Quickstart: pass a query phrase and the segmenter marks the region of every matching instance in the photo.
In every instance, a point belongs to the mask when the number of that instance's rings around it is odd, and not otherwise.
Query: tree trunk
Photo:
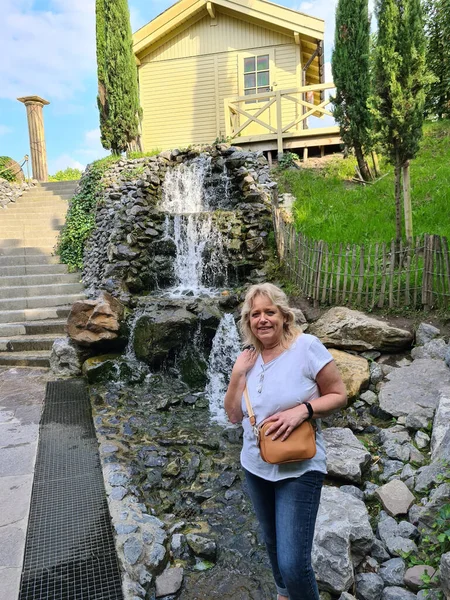
[[[379,167],[379,163],[377,153],[374,151],[371,152],[372,159],[375,175],[377,177],[379,177],[381,174]]]
[[[412,241],[413,234],[412,215],[411,198],[410,177],[410,173],[409,169],[410,165],[410,161],[409,160],[402,165],[403,185],[403,198],[404,204],[405,226],[405,232],[408,242]]]
[[[397,246],[402,238],[402,231],[401,208],[401,167],[397,152],[397,157],[395,167],[395,210],[396,220],[396,240]]]
[[[358,143],[354,145],[355,154],[360,172],[362,177],[363,177],[364,181],[371,181],[372,178],[370,172],[368,165],[364,157],[362,149]]]

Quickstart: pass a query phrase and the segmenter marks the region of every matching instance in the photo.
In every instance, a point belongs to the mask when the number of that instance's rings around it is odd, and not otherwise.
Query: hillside
[[[372,241],[389,241],[395,237],[394,168],[380,157],[383,177],[370,186],[352,182],[356,162],[353,157],[344,160],[340,154],[323,163],[324,167],[310,166],[278,172],[277,177],[281,192],[291,192],[296,198],[293,211],[296,228],[314,239],[322,239],[331,242],[366,243]],[[449,206],[450,202],[450,120],[427,124],[424,128],[424,136],[418,156],[411,164],[411,178],[414,236],[426,233],[450,236]]]

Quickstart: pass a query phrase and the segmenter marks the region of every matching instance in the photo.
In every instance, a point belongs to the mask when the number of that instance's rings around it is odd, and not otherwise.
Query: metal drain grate
[[[89,399],[83,380],[48,382],[47,388],[36,463],[19,600],[123,600],[119,567],[115,550],[111,523],[107,503]]]

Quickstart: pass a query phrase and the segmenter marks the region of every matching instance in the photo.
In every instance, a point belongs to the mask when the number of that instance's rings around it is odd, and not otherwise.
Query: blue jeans
[[[311,554],[315,523],[320,500],[321,490],[325,475],[317,471],[310,471],[299,477],[274,482],[265,480],[250,473],[244,469],[249,494],[262,529],[275,581],[278,594],[288,596],[290,600],[319,600],[319,594],[317,584],[311,564]]]

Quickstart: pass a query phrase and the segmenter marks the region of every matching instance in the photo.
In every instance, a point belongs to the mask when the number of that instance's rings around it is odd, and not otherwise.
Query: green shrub
[[[69,181],[80,180],[82,173],[79,169],[68,167],[64,170],[58,171],[55,175],[49,176],[49,181]]]
[[[127,153],[127,158],[130,159],[135,159],[153,156],[159,155],[158,154],[162,151],[158,149],[154,149],[147,152],[132,151]]]
[[[10,182],[14,182],[17,180],[13,169],[8,168],[14,161],[10,157],[6,156],[0,156],[0,178],[5,179]]]
[[[294,153],[290,152],[284,152],[280,158],[278,162],[278,168],[282,170],[288,169],[296,165],[295,161],[299,159],[298,155]]]
[[[70,202],[65,224],[61,231],[58,242],[57,250],[63,263],[67,264],[70,270],[83,269],[83,255],[85,242],[95,225],[95,209],[102,186],[102,178],[106,170],[115,162],[119,161],[121,156],[109,156],[90,164],[81,178],[79,191]]]

